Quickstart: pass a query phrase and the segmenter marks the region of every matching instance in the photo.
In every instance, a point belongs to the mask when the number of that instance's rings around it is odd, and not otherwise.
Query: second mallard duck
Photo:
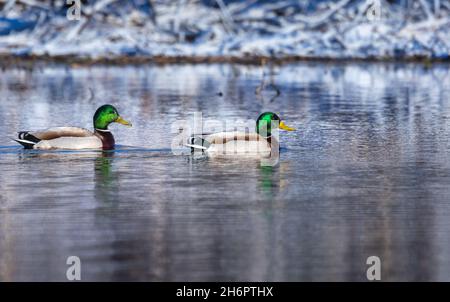
[[[114,106],[106,104],[98,108],[95,113],[93,118],[94,132],[88,130],[83,128],[75,127],[54,127],[46,130],[34,132],[24,131],[19,132],[18,137],[14,140],[23,145],[25,149],[40,149],[44,150],[61,149],[79,150],[80,149],[98,149],[109,150],[114,149],[115,145],[114,137],[108,127],[113,122],[122,124],[131,127],[131,123],[123,119],[119,114],[117,110]]]
[[[252,133],[235,131],[231,132],[222,132],[201,136],[195,135],[189,138],[187,146],[191,148],[191,151],[198,149],[209,155],[252,155],[265,156],[270,155],[273,147],[279,148],[279,144],[275,137],[272,137],[272,126],[276,125],[279,129],[287,131],[292,131],[296,129],[288,126],[280,119],[278,115],[272,112],[265,112],[260,115],[256,122],[256,132]]]

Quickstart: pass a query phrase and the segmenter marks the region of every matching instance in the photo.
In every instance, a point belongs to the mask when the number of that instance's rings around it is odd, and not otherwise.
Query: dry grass
[[[0,68],[15,67],[31,68],[37,64],[68,64],[74,67],[96,65],[130,65],[153,64],[159,65],[170,64],[205,64],[224,63],[260,66],[265,63],[280,65],[298,62],[344,63],[361,62],[388,62],[411,63],[419,63],[427,65],[445,62],[450,64],[450,60],[435,59],[424,57],[416,57],[404,59],[382,58],[348,59],[311,58],[307,57],[297,56],[282,57],[278,58],[262,56],[251,56],[237,57],[223,56],[209,57],[187,56],[169,57],[171,56],[157,56],[149,57],[135,56],[131,57],[125,56],[95,59],[72,56],[22,56],[0,55]]]

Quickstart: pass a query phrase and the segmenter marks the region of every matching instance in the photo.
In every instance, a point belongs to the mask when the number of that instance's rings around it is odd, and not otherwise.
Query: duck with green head
[[[278,141],[273,136],[273,127],[276,127],[282,130],[289,131],[296,130],[293,128],[288,126],[280,119],[278,115],[272,112],[263,112],[258,118],[256,122],[256,132],[253,133],[236,131],[228,132],[221,132],[207,135],[203,137],[195,136],[191,137],[187,145],[193,151],[196,149],[200,149],[209,155],[264,155],[262,156],[270,155],[273,146],[279,147]]]
[[[115,145],[114,137],[108,127],[112,123],[117,123],[131,127],[131,123],[123,119],[119,114],[116,108],[111,105],[107,104],[98,108],[95,113],[93,119],[94,130],[93,132],[83,128],[75,127],[54,127],[46,130],[33,132],[27,131],[22,131],[18,133],[18,138],[13,139],[21,144],[27,149],[41,149],[45,150],[58,149],[69,149],[73,150],[82,149],[98,149],[109,150],[114,149]]]

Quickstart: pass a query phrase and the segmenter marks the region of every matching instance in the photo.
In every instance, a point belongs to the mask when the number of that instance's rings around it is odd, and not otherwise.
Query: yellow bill
[[[293,131],[296,129],[291,127],[290,127],[286,125],[282,120],[279,124],[279,128],[283,130],[289,131]]]
[[[115,122],[126,126],[130,126],[131,128],[132,124],[128,121],[127,121],[120,116],[115,120]]]

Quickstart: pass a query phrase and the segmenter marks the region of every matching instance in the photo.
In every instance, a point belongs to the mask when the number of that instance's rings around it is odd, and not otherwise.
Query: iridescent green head
[[[257,120],[256,125],[256,132],[264,137],[269,137],[271,136],[272,128],[272,121],[274,121],[278,122],[278,128],[283,130],[290,131],[296,130],[295,129],[288,126],[282,121],[281,120],[277,114],[270,112],[265,112],[260,115]]]
[[[105,130],[107,129],[109,124],[114,122],[122,124],[127,126],[131,126],[131,123],[123,119],[119,114],[117,110],[114,106],[107,104],[98,108],[95,113],[93,118],[94,128],[97,129],[101,130]]]

